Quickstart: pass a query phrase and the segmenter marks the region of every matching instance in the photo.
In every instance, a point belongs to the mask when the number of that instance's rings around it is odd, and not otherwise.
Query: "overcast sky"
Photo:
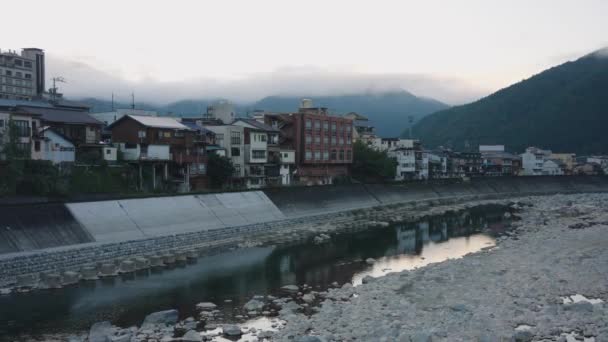
[[[48,57],[47,76],[63,75],[68,81],[61,90],[70,97],[91,96],[109,98],[112,91],[125,98],[133,90],[140,101],[165,102],[184,98],[225,97],[240,101],[250,101],[272,94],[305,95],[332,94],[400,88],[405,88],[418,95],[435,98],[453,104],[470,101],[553,66],[608,45],[608,0],[520,0],[404,1],[309,0],[303,1],[275,0],[212,1],[192,0],[167,1],[103,0],[41,0],[29,2],[9,1],[1,3],[2,26],[11,29],[3,34],[0,49],[44,48]]]

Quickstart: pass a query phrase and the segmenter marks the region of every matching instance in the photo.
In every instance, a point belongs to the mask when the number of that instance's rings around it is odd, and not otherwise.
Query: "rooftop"
[[[48,122],[62,123],[75,124],[79,124],[102,125],[102,123],[89,115],[86,112],[73,110],[41,107],[18,106],[19,111],[27,113],[40,115],[42,120]]]
[[[173,117],[158,117],[146,116],[130,115],[126,115],[122,117],[122,118],[108,126],[109,127],[113,126],[126,118],[130,118],[138,122],[143,125],[148,127],[161,128],[171,129],[186,130],[191,130],[189,127],[181,123]]]
[[[281,131],[279,129],[253,119],[247,118],[237,118],[234,122],[240,121],[245,123],[255,128],[269,132],[277,132]]]

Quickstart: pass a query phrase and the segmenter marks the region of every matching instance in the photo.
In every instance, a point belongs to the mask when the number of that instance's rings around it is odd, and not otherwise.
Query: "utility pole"
[[[63,77],[59,76],[51,78],[53,82],[53,86],[51,89],[51,98],[52,100],[56,100],[57,98],[57,93],[58,89],[56,85],[57,82],[62,83],[67,83],[65,79]]]
[[[133,91],[131,95],[132,96],[132,100],[131,109],[134,110],[135,108],[135,99]]]
[[[412,128],[414,120],[412,115],[410,115],[409,117],[408,115],[409,127],[409,138],[412,139],[413,139],[412,132]]]
[[[111,98],[111,110],[113,113],[114,109],[114,95],[112,91]]]

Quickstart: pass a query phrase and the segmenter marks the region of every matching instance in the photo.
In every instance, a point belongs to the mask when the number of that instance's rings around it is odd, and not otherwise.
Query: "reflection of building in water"
[[[397,236],[397,254],[412,254],[416,252],[416,229],[409,226],[399,226],[395,228]]]
[[[418,224],[418,229],[420,233],[420,239],[424,245],[426,243],[430,240],[429,235],[429,227],[430,225],[428,221],[423,221]]]

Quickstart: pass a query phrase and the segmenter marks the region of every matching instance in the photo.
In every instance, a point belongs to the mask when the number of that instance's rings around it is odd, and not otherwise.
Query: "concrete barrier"
[[[99,279],[97,269],[98,268],[90,266],[86,266],[81,268],[81,273],[83,281],[84,280],[95,280]]]
[[[99,269],[99,276],[104,277],[110,277],[118,275],[118,271],[117,266],[113,263],[102,263]]]
[[[72,271],[67,271],[62,274],[61,282],[62,286],[66,286],[75,284],[79,282],[80,278],[80,274],[76,272]]]
[[[145,269],[150,267],[150,260],[147,258],[142,257],[138,257],[134,259],[135,264],[135,268],[136,270],[140,270]]]
[[[54,273],[45,273],[41,278],[41,282],[44,288],[54,289],[61,288],[62,286],[62,278],[60,274]]]
[[[37,286],[38,284],[38,277],[34,274],[24,274],[16,277],[16,286],[19,288],[32,288]]]
[[[118,272],[121,273],[130,273],[136,271],[135,262],[130,260],[125,260],[120,263],[120,264]]]
[[[150,257],[150,265],[153,267],[160,267],[165,266],[164,262],[163,261],[163,257],[161,256],[156,255]]]

